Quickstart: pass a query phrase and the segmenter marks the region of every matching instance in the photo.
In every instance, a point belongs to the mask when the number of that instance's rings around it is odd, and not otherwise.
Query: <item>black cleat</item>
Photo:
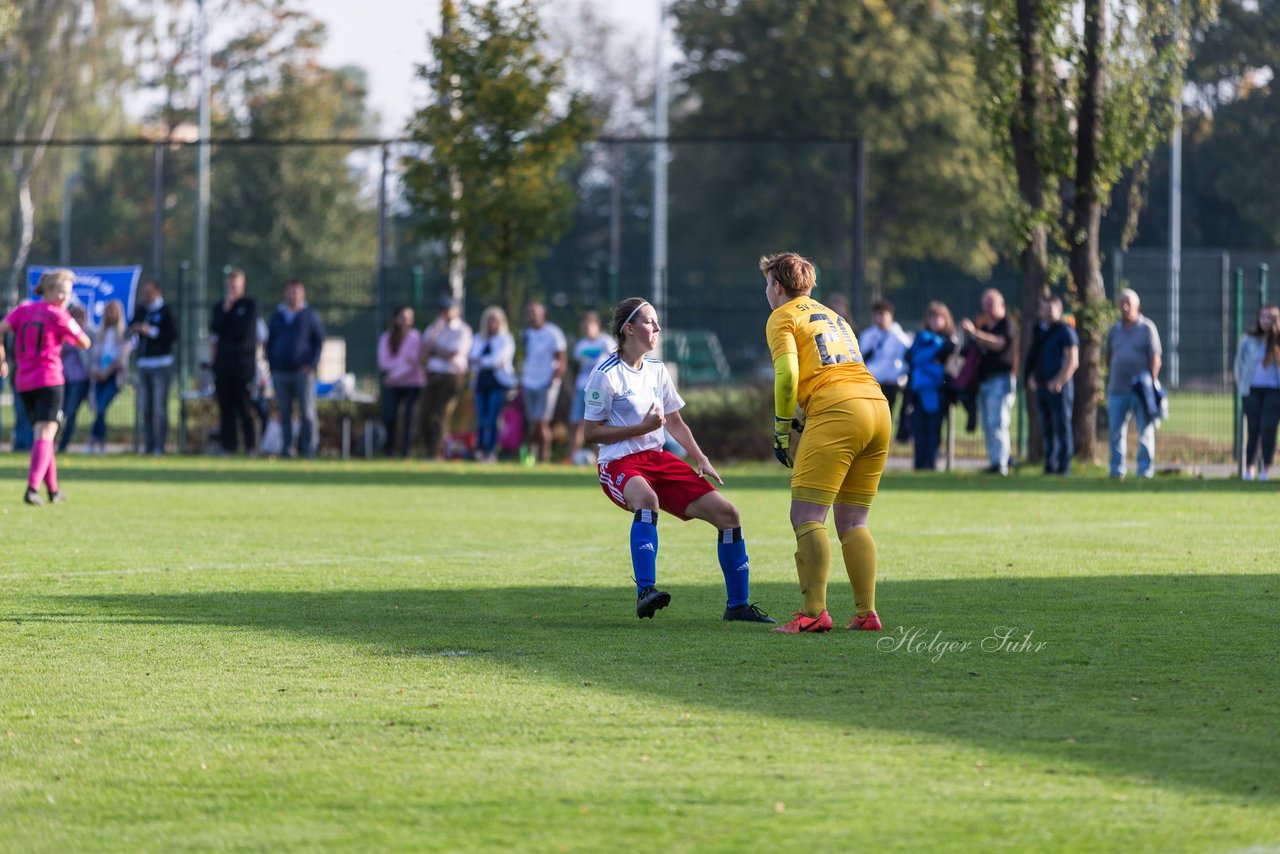
[[[655,612],[666,607],[671,599],[671,595],[654,587],[648,587],[641,591],[637,598],[636,610],[638,618],[652,618]]]
[[[731,607],[726,607],[723,616],[724,621],[739,621],[770,624],[776,624],[776,620],[771,617],[754,603]]]
[[[24,503],[34,506],[43,506],[45,502],[36,489],[28,487],[24,495]]]
[[[60,504],[67,501],[67,496],[63,491],[59,490],[55,491],[47,490],[48,494],[48,503],[53,504]]]

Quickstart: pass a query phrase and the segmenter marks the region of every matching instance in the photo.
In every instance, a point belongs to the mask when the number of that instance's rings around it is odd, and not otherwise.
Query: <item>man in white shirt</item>
[[[471,328],[461,317],[461,308],[453,297],[445,296],[440,302],[440,310],[437,318],[421,335],[421,357],[426,370],[426,382],[422,398],[423,433],[426,439],[428,459],[439,459],[442,453],[444,438],[448,434],[457,401],[466,384],[469,366],[468,361],[473,335]]]
[[[541,462],[550,459],[552,444],[551,422],[555,412],[561,381],[567,366],[567,341],[562,331],[557,325],[546,321],[545,308],[541,303],[531,302],[526,306],[525,315],[528,324],[522,334],[524,356],[521,383],[531,459]]]
[[[892,412],[897,397],[906,380],[905,356],[913,340],[894,319],[894,305],[881,299],[873,304],[873,325],[858,335],[859,343],[868,369],[880,385]],[[899,424],[905,425],[906,419],[902,417]],[[899,438],[905,438],[901,430]]]

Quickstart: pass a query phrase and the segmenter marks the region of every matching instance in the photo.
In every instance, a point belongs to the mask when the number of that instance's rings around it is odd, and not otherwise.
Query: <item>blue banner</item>
[[[113,299],[123,302],[126,323],[133,317],[135,298],[142,270],[141,266],[125,267],[68,267],[76,275],[73,287],[73,302],[83,305],[90,324],[99,325],[108,302]],[[57,267],[45,266],[29,266],[28,271],[28,296],[35,299],[34,289],[42,273]]]

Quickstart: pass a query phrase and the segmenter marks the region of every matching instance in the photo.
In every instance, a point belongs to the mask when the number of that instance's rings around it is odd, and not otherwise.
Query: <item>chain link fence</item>
[[[30,263],[143,264],[145,277],[158,276],[181,317],[181,388],[190,393],[199,385],[209,307],[219,298],[223,268],[238,265],[267,319],[289,277],[302,279],[332,338],[344,344],[340,366],[367,394],[377,393],[376,342],[396,306],[413,306],[423,327],[448,289],[438,245],[420,243],[413,217],[397,202],[396,163],[414,148],[396,141],[340,142],[294,147],[244,143],[214,145],[209,274],[202,289],[189,262],[196,219],[195,145],[62,145],[53,149],[33,189],[38,198],[61,200],[58,219],[40,219]],[[1021,303],[1017,272],[1000,268],[981,280],[942,263],[883,263],[888,250],[875,224],[859,236],[858,159],[852,141],[775,142],[703,142],[670,144],[669,259],[666,270],[665,357],[676,367],[685,390],[761,390],[770,383],[771,367],[763,332],[768,310],[754,260],[764,252],[795,248],[819,262],[819,299],[845,298],[858,325],[869,323],[872,299],[888,299],[907,332],[919,328],[926,303],[942,300],[958,319],[978,314],[981,291],[995,286],[1014,310]],[[1264,264],[1275,270],[1280,255],[1189,249],[1182,256],[1177,330],[1170,314],[1168,257],[1159,251],[1116,254],[1105,263],[1108,296],[1127,285],[1141,294],[1143,311],[1160,329],[1166,350],[1164,378],[1171,395],[1170,416],[1158,436],[1158,459],[1194,463],[1230,463],[1240,439],[1231,367],[1241,328],[1251,327],[1261,301]],[[623,297],[655,298],[651,248],[653,143],[614,140],[591,145],[575,172],[581,199],[569,231],[506,297],[510,306],[538,297],[572,342],[582,311],[608,312]],[[338,211],[324,211],[326,196],[302,197],[308,222],[326,226],[319,236],[290,231],[287,204],[262,215],[274,174],[305,163],[322,171],[327,163],[346,173]],[[500,298],[483,270],[469,270],[463,316],[474,325],[486,304]],[[134,437],[133,396],[127,389],[108,413],[111,441],[128,446]],[[965,432],[963,415],[957,419],[957,456],[978,458],[985,454],[981,436]],[[876,193],[877,158],[869,157],[870,220],[895,200]],[[1014,433],[1025,442],[1024,408],[1020,399]],[[85,440],[92,414],[81,413],[77,442]],[[788,164],[784,182],[775,172],[778,163]],[[175,395],[174,422],[183,418]]]

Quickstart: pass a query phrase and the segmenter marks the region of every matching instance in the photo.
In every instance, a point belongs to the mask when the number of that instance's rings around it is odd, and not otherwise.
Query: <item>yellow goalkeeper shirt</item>
[[[796,402],[807,411],[812,397],[820,390],[839,383],[849,384],[848,398],[883,398],[880,386],[866,367],[855,336],[846,322],[833,310],[805,295],[792,300],[774,310],[769,317],[766,329],[768,343],[775,365],[780,357],[794,355],[798,362]]]

